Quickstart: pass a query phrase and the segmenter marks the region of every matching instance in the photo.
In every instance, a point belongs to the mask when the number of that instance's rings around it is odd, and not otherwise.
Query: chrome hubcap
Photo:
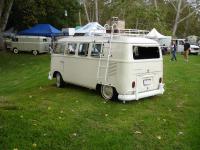
[[[35,50],[33,52],[34,55],[37,55],[38,52]]]
[[[102,94],[102,96],[106,99],[111,99],[113,96],[113,88],[111,86],[103,85],[101,90]]]
[[[56,81],[57,87],[60,87],[60,76],[61,75],[57,74],[56,79],[57,83]]]
[[[17,55],[18,51],[17,49],[16,49],[14,49],[14,53],[16,53]]]

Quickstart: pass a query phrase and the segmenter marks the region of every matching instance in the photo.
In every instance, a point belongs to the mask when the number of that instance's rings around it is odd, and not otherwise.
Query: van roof
[[[160,45],[154,40],[142,37],[138,37],[124,36],[113,36],[112,42],[115,43],[119,43],[136,44],[152,44],[158,46]],[[66,37],[58,40],[58,42],[62,43],[63,42],[90,42],[94,41],[99,42],[108,42],[108,41],[110,38],[110,36],[76,36],[74,37]]]

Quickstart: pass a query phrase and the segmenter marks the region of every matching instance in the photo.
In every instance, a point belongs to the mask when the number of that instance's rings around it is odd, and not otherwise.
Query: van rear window
[[[142,47],[140,46],[136,47],[138,46],[133,46],[133,57],[135,60],[144,59],[151,59],[160,58],[159,49],[158,47]]]

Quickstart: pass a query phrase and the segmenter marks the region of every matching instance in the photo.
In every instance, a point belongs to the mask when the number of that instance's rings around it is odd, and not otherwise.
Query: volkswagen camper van
[[[20,52],[21,51],[32,52],[34,56],[35,55],[36,55],[40,53],[45,53],[49,51],[49,46],[51,43],[51,38],[47,37],[39,36],[16,36],[12,38],[11,45],[11,50],[16,54]]]
[[[120,36],[114,35],[109,35],[107,36],[84,36],[63,38],[59,40],[54,51],[51,55],[51,63],[49,75],[49,79],[56,78],[56,83],[57,87],[62,87],[64,82],[86,87],[86,88],[99,90],[103,98],[108,99],[118,99],[124,102],[134,100],[139,100],[139,99],[156,95],[163,94],[164,90],[163,77],[163,60],[161,50],[158,43],[153,40],[141,37]]]

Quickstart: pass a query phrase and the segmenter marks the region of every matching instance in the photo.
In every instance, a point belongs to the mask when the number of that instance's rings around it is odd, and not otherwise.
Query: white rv
[[[57,87],[61,87],[64,82],[82,86],[87,88],[99,90],[103,98],[108,99],[118,99],[124,101],[139,100],[139,99],[160,94],[163,94],[164,90],[163,85],[163,60],[159,44],[155,41],[150,39],[138,37],[118,36],[84,36],[80,37],[72,37],[60,39],[54,52],[51,56],[51,68],[49,74],[49,79],[56,78],[56,83]]]
[[[51,38],[40,36],[16,36],[12,38],[11,46],[11,50],[16,54],[20,52],[18,51],[23,51],[32,52],[34,56],[35,55],[36,55],[40,53],[45,53],[49,51],[49,46],[51,43]]]

